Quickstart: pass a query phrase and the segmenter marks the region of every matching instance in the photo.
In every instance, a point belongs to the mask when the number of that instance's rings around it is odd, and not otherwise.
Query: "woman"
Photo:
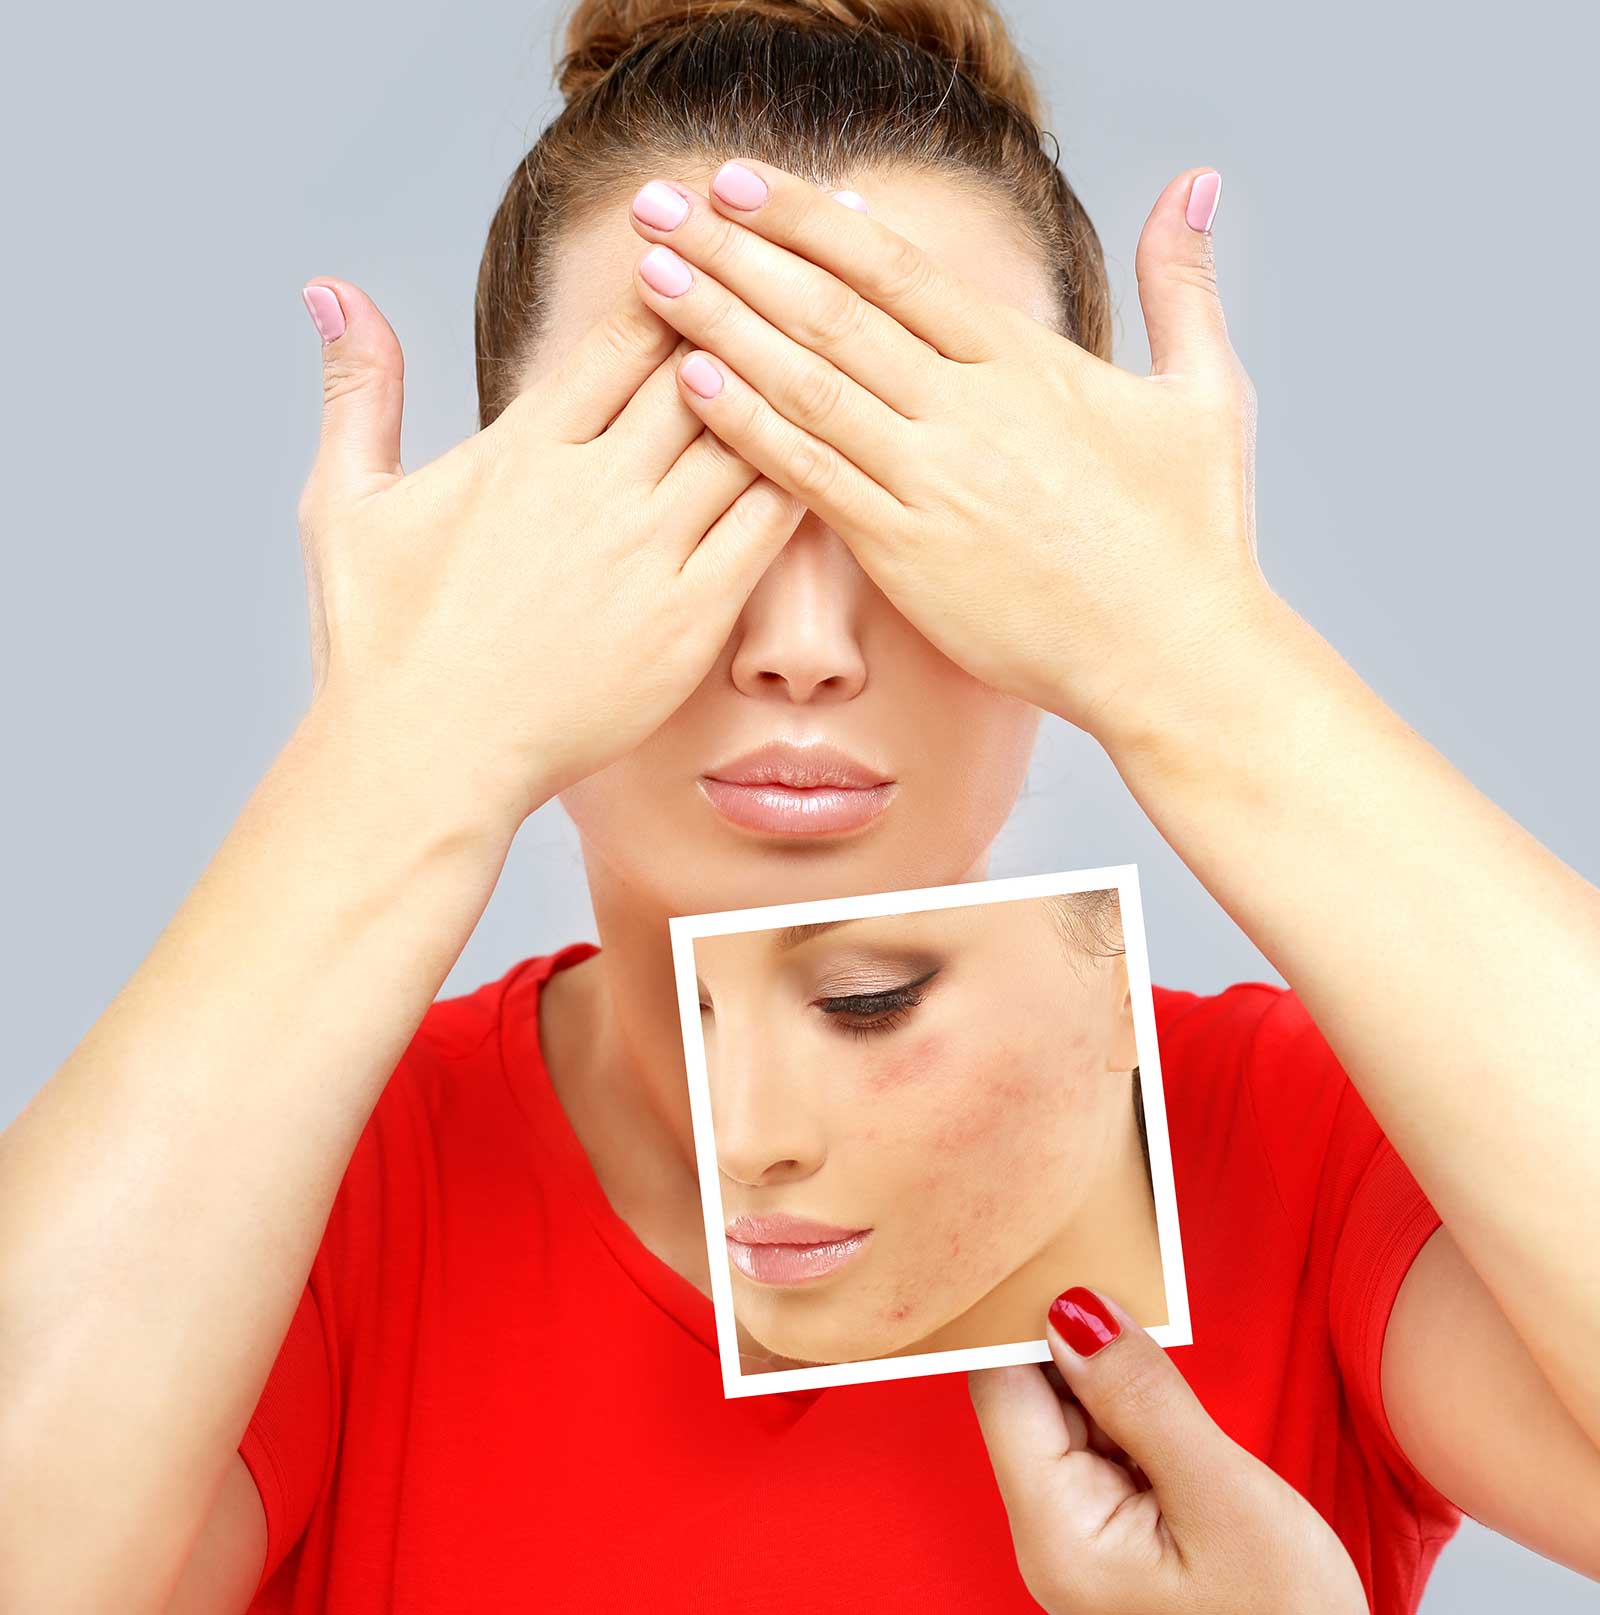
[[[1595,1575],[1600,1279],[1595,1231],[1597,895],[1424,747],[1266,586],[1253,562],[1249,391],[1229,349],[1209,267],[1216,179],[1189,169],[1155,203],[1137,260],[1155,378],[1113,371],[1094,232],[1039,146],[1024,73],[986,5],[849,6],[584,4],[573,19],[564,111],[512,179],[486,248],[478,309],[483,431],[410,477],[400,470],[401,348],[379,311],[347,281],[307,289],[325,345],[322,447],[303,499],[317,684],[310,710],[149,959],[0,1142],[0,1383],[0,1606],[24,1609],[828,1609],[1351,1609],[1409,1610],[1460,1509]],[[1042,709],[1087,728],[1182,857],[1295,987],[1155,994],[1179,1205],[1203,1208],[1186,1261],[1196,1341],[1167,1357],[1118,1304],[1065,1275],[1048,1337],[1061,1386],[1035,1367],[724,1401],[718,1383],[665,917],[678,913],[983,878],[989,846],[1016,797]],[[578,941],[435,1005],[525,816],[557,794],[580,828],[603,947]],[[719,815],[703,782],[817,764],[824,745],[855,761],[835,788],[893,793],[856,831],[752,831]],[[681,220],[640,198],[653,181],[686,202]]]
[[[950,907],[794,928],[699,937],[694,945],[730,1278],[745,1373],[1037,1340],[1063,1271],[1112,1289],[1145,1327],[1167,1322],[1165,1283],[1136,1069],[1138,1059],[1116,889]]]

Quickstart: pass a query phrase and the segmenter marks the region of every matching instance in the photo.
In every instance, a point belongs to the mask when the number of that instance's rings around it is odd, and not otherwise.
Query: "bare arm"
[[[1593,1163],[1600,1154],[1600,893],[1481,794],[1372,692],[1319,633],[1274,596],[1257,636],[1241,635],[1221,677],[1195,677],[1183,713],[1125,745],[1107,746],[1121,775],[1164,836],[1299,994],[1375,1118],[1442,1217],[1449,1239],[1435,1239],[1402,1289],[1384,1355],[1385,1406],[1398,1440],[1429,1481],[1483,1522],[1592,1575],[1600,1490],[1600,1382],[1593,1365],[1600,1324],[1600,1206]],[[1487,1417],[1460,1418],[1466,1391],[1492,1396]]]
[[[292,735],[195,888],[127,985],[0,1140],[0,1570],[0,1609],[162,1611],[226,1476],[305,1283],[340,1180],[379,1094],[488,901],[510,843],[504,827],[481,824],[393,748],[355,735],[319,704]]]

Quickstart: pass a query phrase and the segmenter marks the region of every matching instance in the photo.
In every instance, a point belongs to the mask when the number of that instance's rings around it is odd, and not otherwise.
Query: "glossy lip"
[[[727,1247],[730,1261],[747,1278],[757,1283],[785,1287],[817,1280],[837,1270],[862,1250],[872,1232],[871,1228],[851,1230],[784,1213],[759,1217],[737,1216],[726,1225]]]
[[[758,832],[788,835],[815,835],[859,829],[886,809],[897,788],[894,781],[833,746],[821,741],[803,745],[774,739],[709,771],[698,782],[705,797],[730,822]]]

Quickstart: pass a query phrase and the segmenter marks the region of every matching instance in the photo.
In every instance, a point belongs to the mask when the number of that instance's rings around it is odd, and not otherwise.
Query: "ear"
[[[1127,1072],[1139,1064],[1139,1059],[1125,955],[1119,955],[1114,963],[1112,992],[1118,996],[1106,1066],[1107,1070]]]

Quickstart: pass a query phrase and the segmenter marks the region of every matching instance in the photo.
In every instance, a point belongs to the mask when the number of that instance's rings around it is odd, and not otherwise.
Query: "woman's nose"
[[[849,700],[862,690],[867,675],[857,628],[871,583],[844,541],[809,512],[751,592],[735,631],[739,638],[730,672],[740,692],[759,699],[774,698],[792,703]]]
[[[772,1048],[770,1037],[745,1043],[743,1052],[730,1061],[726,1046],[713,1055],[708,1047],[714,1142],[719,1169],[728,1178],[744,1184],[764,1186],[803,1179],[818,1170],[827,1155],[820,1117],[811,1099],[816,1077],[791,1068]]]

